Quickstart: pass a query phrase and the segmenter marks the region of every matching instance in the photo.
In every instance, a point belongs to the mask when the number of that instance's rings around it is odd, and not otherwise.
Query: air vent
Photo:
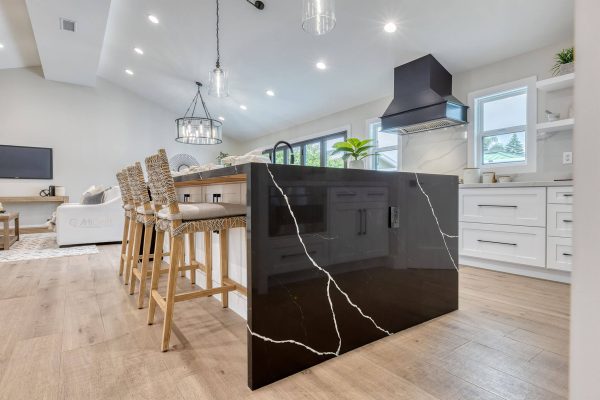
[[[74,21],[63,18],[60,18],[60,29],[66,31],[75,32],[76,30],[76,22]]]

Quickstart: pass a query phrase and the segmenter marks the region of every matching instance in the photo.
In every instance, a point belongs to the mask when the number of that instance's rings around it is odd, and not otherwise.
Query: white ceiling
[[[39,66],[40,62],[26,6],[24,0],[0,0],[0,42],[4,46],[0,51],[0,69],[19,68],[33,66]]]
[[[44,74],[46,79],[82,85],[95,86],[96,78],[100,56],[102,49],[109,9],[111,0],[26,0],[27,6]],[[74,32],[59,29],[61,17],[75,22],[76,28]]]
[[[265,10],[258,11],[242,0],[221,0],[222,37],[221,46],[222,64],[230,73],[230,97],[225,99],[206,98],[211,114],[225,116],[224,134],[242,140],[270,133],[392,94],[394,67],[431,52],[452,74],[487,64],[571,38],[573,29],[573,0],[511,0],[493,1],[471,0],[337,0],[337,27],[330,33],[320,37],[311,36],[301,29],[301,0],[265,0]],[[215,59],[215,0],[128,0],[112,2],[98,72],[100,76],[183,115],[194,94],[196,79],[206,83]],[[396,21],[400,29],[394,34],[386,34],[381,27],[389,20]],[[0,17],[4,12],[24,0],[0,0]],[[330,68],[320,72],[313,65],[323,59]],[[160,20],[158,26],[148,22],[147,14],[155,14]],[[13,33],[11,37],[25,42],[26,32],[20,36]],[[133,53],[136,46],[145,50],[143,56]],[[0,50],[0,69],[5,65],[4,54]],[[264,92],[273,89],[277,95],[269,98]],[[247,111],[239,110],[240,103],[249,106]],[[134,76],[124,74],[126,68],[133,70]],[[13,43],[0,35],[0,42]]]

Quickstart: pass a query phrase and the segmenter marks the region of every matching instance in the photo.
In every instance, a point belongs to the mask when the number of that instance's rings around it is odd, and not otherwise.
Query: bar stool
[[[136,281],[140,283],[137,304],[139,309],[143,308],[146,289],[146,279],[152,274],[149,266],[150,258],[159,265],[159,274],[167,273],[169,268],[162,268],[163,258],[171,254],[161,250],[160,254],[151,254],[152,244],[156,250],[157,243],[164,243],[164,230],[160,230],[161,234],[156,236],[154,244],[152,241],[156,218],[155,214],[162,208],[160,202],[151,201],[143,173],[141,163],[137,162],[133,166],[127,167],[127,172],[130,189],[134,202],[135,225],[133,237],[133,251],[127,275],[129,279],[129,294],[135,294]],[[191,270],[192,284],[195,283],[195,272],[199,264],[195,259],[195,249],[190,244],[191,261],[189,265],[185,265],[180,268],[183,272]]]
[[[121,249],[119,268],[119,276],[122,276],[124,272],[125,266],[128,262],[127,250],[129,242],[132,241],[133,227],[134,224],[131,223],[133,213],[134,205],[128,180],[127,171],[125,170],[118,171],[116,175],[118,181],[121,194],[122,204],[124,211],[124,225]]]
[[[171,174],[166,153],[162,148],[157,154],[149,157],[145,160],[153,197],[166,206],[158,212],[156,224],[163,230],[168,231],[171,236],[171,261],[169,267],[166,297],[162,296],[158,290],[159,267],[156,262],[153,266],[148,316],[148,324],[153,324],[157,304],[164,314],[164,320],[161,350],[168,351],[174,307],[175,303],[198,298],[221,294],[223,308],[228,307],[228,292],[237,290],[245,295],[247,291],[245,287],[229,278],[227,261],[228,247],[228,239],[227,230],[233,228],[244,228],[246,224],[246,206],[237,204],[217,203],[178,203],[173,179]],[[185,258],[183,240],[184,235],[202,232],[205,234],[205,242],[210,243],[210,235],[212,231],[220,231],[221,286],[212,288],[212,268],[209,263],[198,265],[206,274],[207,288],[201,290],[175,294],[175,285],[179,268]],[[206,250],[206,259],[210,261],[212,248],[209,244]],[[156,254],[160,254],[161,244],[158,240]]]
[[[126,277],[129,281],[129,294],[133,295],[135,291],[136,282],[140,281],[140,288],[138,298],[138,308],[143,308],[146,285],[146,279],[149,275],[149,271],[148,267],[150,258],[154,256],[150,254],[154,227],[155,222],[154,209],[149,196],[142,169],[141,163],[137,162],[133,165],[126,168],[130,187],[135,206],[133,212],[135,216],[134,221],[133,251],[127,271]],[[141,267],[138,265],[141,257]],[[142,246],[142,250],[140,255],[140,246]],[[144,240],[142,245],[142,235]]]

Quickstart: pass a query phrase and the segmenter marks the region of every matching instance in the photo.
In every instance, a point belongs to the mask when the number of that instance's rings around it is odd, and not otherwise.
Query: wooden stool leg
[[[10,226],[9,228],[10,220],[5,220],[7,221],[3,221],[3,239],[4,243],[3,244],[3,248],[4,250],[8,250],[10,246]]]
[[[123,275],[124,268],[127,255],[127,251],[128,237],[130,218],[127,216],[125,216],[123,233],[121,249],[121,257],[119,267],[119,276]]]
[[[213,232],[209,231],[204,232],[205,250],[205,255],[206,277],[206,289],[210,289],[213,287],[212,276],[212,233]]]
[[[156,231],[156,237],[154,254],[151,281],[149,301],[149,307],[147,321],[149,325],[153,324],[154,320],[156,306],[156,302],[152,295],[154,291],[158,290],[158,286],[160,277],[160,272],[162,264],[165,231]]]
[[[196,270],[197,270],[194,266],[197,266],[196,254],[195,239],[195,233],[189,233],[188,236],[189,255],[189,259],[190,265],[194,267],[190,270],[190,276],[191,284],[195,286],[196,280]]]
[[[127,277],[128,277],[128,271],[130,270],[131,264],[133,258],[134,246],[133,248],[134,243],[135,229],[136,224],[134,220],[130,218],[129,225],[128,240],[128,244],[126,257],[125,264],[125,270],[124,285],[128,285],[129,281]]]
[[[138,309],[143,308],[144,304],[144,300],[146,288],[147,274],[151,248],[152,240],[153,229],[153,225],[146,225],[144,231],[144,243],[143,248],[142,263],[141,268],[139,271],[140,281],[140,285],[138,297]]]
[[[168,276],[166,302],[166,308],[164,318],[162,341],[161,349],[163,352],[168,350],[170,338],[173,315],[174,301],[178,267],[181,255],[181,248],[183,245],[183,236],[177,236],[172,239],[171,254],[172,254],[171,259]]]
[[[127,274],[126,278],[129,282],[130,287],[129,290],[129,294],[132,295],[134,294],[136,279],[135,275],[132,272],[134,268],[139,270],[138,268],[140,256],[140,250],[141,240],[143,229],[143,224],[136,221],[135,225],[135,229],[132,258],[130,266],[127,270]]]
[[[220,252],[221,286],[225,286],[225,280],[228,276],[228,229],[224,229],[220,231]],[[222,300],[222,304],[223,308],[228,308],[228,298],[229,292],[225,292],[221,294]]]
[[[186,249],[185,248],[185,239],[186,238],[182,237],[182,250]],[[180,275],[181,277],[185,277],[185,270],[182,269],[180,272]],[[185,265],[185,253],[184,250],[182,255],[183,257],[183,261],[182,265]]]

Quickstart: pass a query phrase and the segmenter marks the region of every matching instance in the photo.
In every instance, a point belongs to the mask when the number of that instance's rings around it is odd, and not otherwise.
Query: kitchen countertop
[[[530,182],[518,182],[496,183],[487,184],[489,183],[464,184],[459,184],[459,188],[490,188],[497,187],[501,188],[516,187],[556,187],[573,186],[574,181],[534,181]]]
[[[174,177],[177,187],[246,182],[246,257],[241,257],[242,249],[236,249],[231,261],[246,266],[247,312],[248,387],[256,389],[384,337],[458,309],[458,176],[251,163]]]

